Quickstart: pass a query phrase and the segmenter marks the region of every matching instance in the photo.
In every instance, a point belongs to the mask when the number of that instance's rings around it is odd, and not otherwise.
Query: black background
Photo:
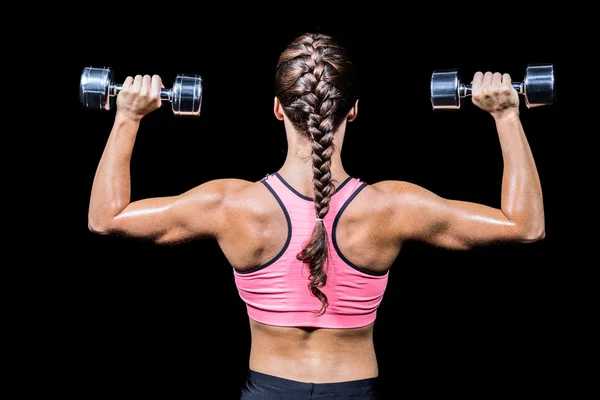
[[[429,96],[429,82],[433,69],[457,67],[467,82],[477,70],[509,72],[515,81],[522,78],[528,63],[554,63],[557,92],[555,105],[528,110],[521,104],[521,118],[537,164],[545,196],[547,238],[534,244],[483,248],[462,254],[415,244],[406,246],[392,268],[389,283],[374,332],[383,389],[392,399],[417,391],[420,397],[454,393],[475,398],[488,393],[533,395],[542,387],[550,390],[556,383],[548,373],[555,360],[552,316],[560,311],[560,286],[549,256],[562,245],[562,215],[550,144],[566,113],[562,93],[565,46],[551,35],[533,45],[518,35],[483,34],[451,29],[403,28],[391,22],[379,25],[374,21],[349,26],[279,22],[264,31],[254,22],[227,25],[227,34],[210,34],[215,31],[205,28],[190,40],[176,41],[172,31],[154,48],[150,39],[127,32],[124,41],[114,33],[110,47],[82,47],[72,53],[68,68],[69,145],[77,149],[69,183],[74,193],[68,208],[74,225],[56,248],[70,252],[69,265],[51,277],[62,283],[54,294],[56,322],[67,350],[61,355],[71,366],[68,376],[89,393],[111,395],[211,398],[205,394],[208,386],[222,392],[216,398],[235,399],[246,373],[250,340],[246,311],[236,291],[231,270],[215,242],[197,242],[175,247],[156,247],[123,239],[95,236],[87,230],[87,207],[94,173],[113,122],[114,111],[84,110],[78,102],[79,77],[84,66],[111,66],[118,82],[134,74],[159,74],[168,88],[178,73],[199,73],[205,82],[201,117],[195,118],[175,117],[167,104],[142,120],[132,160],[132,200],[180,193],[206,181],[221,178],[257,180],[278,169],[285,159],[286,144],[283,125],[273,117],[273,78],[276,59],[287,43],[306,30],[333,34],[353,52],[358,67],[361,89],[358,120],[349,125],[342,154],[346,172],[369,183],[390,179],[412,181],[445,197],[500,206],[502,158],[493,119],[466,100],[461,110],[433,112]]]

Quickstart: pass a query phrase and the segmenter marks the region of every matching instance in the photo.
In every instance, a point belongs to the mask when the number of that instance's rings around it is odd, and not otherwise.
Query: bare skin
[[[443,198],[422,187],[404,181],[384,181],[369,185],[358,195],[346,210],[338,225],[338,245],[347,258],[358,266],[378,272],[388,271],[406,241],[420,241],[443,248],[466,251],[475,247],[503,242],[530,243],[544,238],[544,212],[541,186],[533,157],[519,118],[519,97],[510,84],[510,75],[477,72],[473,79],[473,102],[492,116],[495,121],[504,162],[500,208],[464,201]],[[151,241],[158,244],[175,244],[196,239],[215,239],[234,269],[243,270],[265,263],[274,257],[284,245],[287,229],[285,217],[277,202],[262,184],[238,179],[220,179],[207,182],[177,196],[151,198],[130,202],[130,161],[139,126],[144,116],[160,107],[159,93],[162,83],[159,76],[127,77],[118,98],[115,121],[95,175],[89,206],[89,229],[101,235],[118,234]],[[377,377],[378,370],[373,341],[373,325],[356,329],[310,329],[267,326],[250,320],[252,343],[249,367],[256,371],[304,382],[335,382]],[[299,192],[309,197],[313,196],[309,142],[296,132],[284,115],[280,103],[275,98],[274,115],[284,123],[288,141],[287,158],[278,172]],[[333,183],[339,183],[348,177],[341,160],[341,152],[346,124],[356,118],[359,109],[357,104],[337,131],[334,141],[336,148],[332,161]]]

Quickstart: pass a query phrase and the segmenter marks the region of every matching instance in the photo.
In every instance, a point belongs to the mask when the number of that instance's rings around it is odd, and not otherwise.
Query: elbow
[[[101,235],[106,236],[104,235],[109,235],[112,231],[112,229],[110,221],[106,219],[88,217],[88,227],[89,231],[95,234]]]
[[[525,242],[530,243],[536,242],[540,241],[544,239],[546,235],[545,229],[541,227],[541,229],[534,231],[530,232],[529,234],[525,236]]]
[[[108,235],[118,231],[117,220],[123,207],[118,204],[113,204],[106,207],[90,207],[88,211],[88,228],[90,232],[101,235]]]
[[[520,230],[519,237],[520,242],[525,243],[532,243],[540,241],[544,239],[546,235],[545,225],[542,223],[537,226],[529,227],[530,228]]]

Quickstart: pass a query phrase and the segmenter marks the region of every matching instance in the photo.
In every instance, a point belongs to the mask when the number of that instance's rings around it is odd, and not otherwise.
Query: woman
[[[209,181],[178,196],[130,201],[130,160],[141,118],[160,107],[161,78],[157,76],[127,77],[118,96],[115,121],[93,183],[89,211],[89,229],[98,234],[119,234],[167,245],[197,239],[215,239],[232,266],[240,297],[247,305],[252,338],[248,378],[242,392],[242,399],[355,399],[375,399],[378,368],[373,341],[373,328],[378,308],[386,288],[390,268],[406,241],[416,240],[447,249],[468,250],[476,246],[498,243],[530,243],[544,238],[544,212],[541,187],[534,160],[519,118],[519,99],[508,74],[477,72],[474,76],[472,101],[494,118],[504,158],[501,209],[480,204],[446,199],[409,182],[389,181],[368,184],[346,174],[340,154],[346,126],[358,116],[358,106],[352,63],[345,50],[330,37],[322,34],[304,34],[289,44],[280,57],[276,68],[274,114],[283,123],[288,141],[287,157],[282,167],[257,183],[234,178]]]

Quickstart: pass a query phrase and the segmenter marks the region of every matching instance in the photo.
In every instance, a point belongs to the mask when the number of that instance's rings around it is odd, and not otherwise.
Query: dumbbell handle
[[[161,100],[164,101],[172,101],[173,97],[173,90],[171,89],[161,88],[160,95]],[[109,96],[113,97],[117,96],[122,89],[123,84],[111,84],[109,88]]]
[[[460,85],[459,83],[459,96],[462,98],[473,95],[472,94],[472,85],[466,85],[461,83]],[[523,82],[511,82],[511,86],[520,94],[523,94],[524,84]]]

